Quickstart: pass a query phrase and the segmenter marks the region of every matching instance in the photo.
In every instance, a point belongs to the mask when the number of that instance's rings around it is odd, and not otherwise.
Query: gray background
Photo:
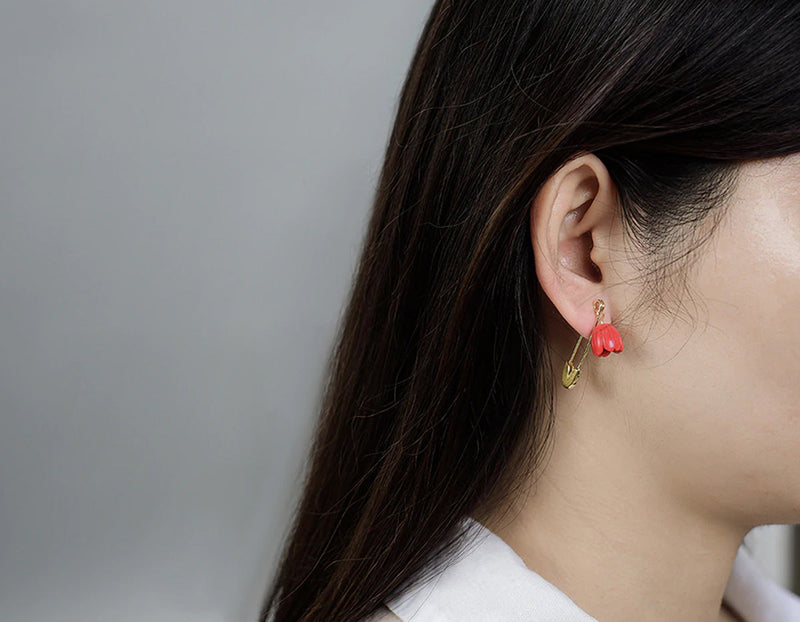
[[[0,2],[0,366],[0,617],[3,621],[254,620],[297,492],[324,364],[351,279],[400,86],[432,0],[292,0],[243,3],[150,0],[132,3],[67,0],[40,2]],[[786,582],[785,540],[760,530],[764,565]]]
[[[0,315],[2,322],[0,393],[0,619],[6,621],[116,620],[254,620],[294,498],[323,364],[344,301],[400,87],[431,0],[291,0],[248,3],[139,1],[0,2]]]

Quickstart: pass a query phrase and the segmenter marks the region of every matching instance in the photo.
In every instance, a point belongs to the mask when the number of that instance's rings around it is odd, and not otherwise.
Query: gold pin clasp
[[[587,354],[591,340],[587,340],[583,353],[576,367],[574,364],[574,358],[583,337],[579,334],[579,338],[572,352],[570,359],[566,362],[562,372],[562,385],[567,389],[573,388],[579,378],[581,370],[581,365]],[[603,317],[604,303],[601,299],[594,300],[593,306],[596,316],[594,327],[596,327]]]

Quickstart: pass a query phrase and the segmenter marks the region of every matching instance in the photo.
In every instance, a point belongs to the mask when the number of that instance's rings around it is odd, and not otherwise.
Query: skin
[[[549,457],[541,471],[531,476],[511,511],[483,522],[518,553],[529,567],[557,586],[595,619],[622,622],[708,622],[737,619],[720,604],[741,539],[756,525],[800,522],[800,382],[800,359],[792,355],[800,340],[796,322],[800,308],[800,154],[744,163],[726,215],[689,273],[681,314],[672,307],[637,318],[635,311],[641,269],[615,212],[616,191],[602,160],[586,152],[554,172],[531,205],[531,238],[539,282],[547,298],[546,328],[557,375],[555,429]],[[591,303],[598,297],[606,302],[604,321],[615,325],[623,338],[624,351],[598,359],[589,350],[576,386],[568,391],[560,385],[560,373],[579,335],[589,339],[595,318]]]

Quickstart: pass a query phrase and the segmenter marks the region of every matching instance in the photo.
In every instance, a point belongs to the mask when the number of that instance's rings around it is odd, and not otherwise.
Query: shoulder
[[[381,605],[381,607],[365,618],[364,618],[359,622],[404,622],[385,605]]]

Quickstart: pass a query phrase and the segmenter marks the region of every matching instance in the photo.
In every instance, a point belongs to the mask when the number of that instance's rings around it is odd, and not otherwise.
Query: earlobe
[[[598,157],[591,153],[585,153],[569,160],[548,179],[538,192],[531,207],[530,228],[537,277],[544,292],[563,318],[581,335],[588,338],[594,326],[593,301],[599,297],[605,300],[607,318],[613,306],[607,288],[610,269],[608,252],[610,231],[616,214],[615,205],[616,194],[606,167]]]

